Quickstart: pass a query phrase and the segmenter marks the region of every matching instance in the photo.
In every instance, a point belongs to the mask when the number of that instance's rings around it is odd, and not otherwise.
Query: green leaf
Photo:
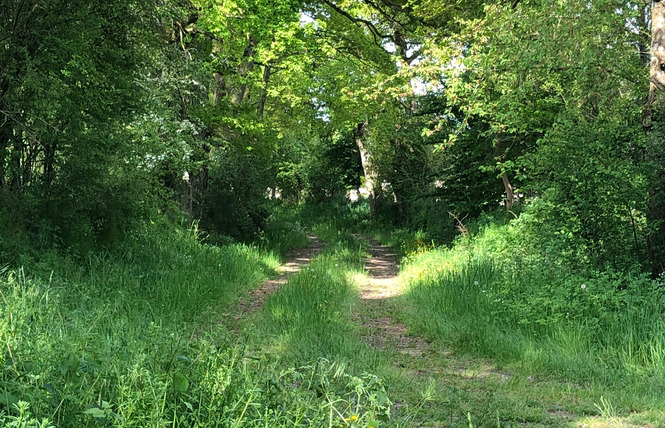
[[[174,377],[173,385],[175,390],[179,392],[186,392],[189,386],[189,381],[185,375],[179,372],[175,372]]]
[[[191,359],[184,355],[177,355],[176,358],[177,360],[182,362],[185,363],[190,364],[192,363]]]
[[[0,392],[0,405],[2,405],[8,407],[19,402],[19,398],[12,394],[8,391],[4,391]]]
[[[106,411],[98,407],[94,406],[87,409],[83,412],[83,414],[90,415],[96,418],[106,418],[106,415],[107,417]]]
[[[379,391],[377,394],[377,404],[380,406],[384,406],[385,404],[390,402],[390,401],[386,393],[382,391]]]

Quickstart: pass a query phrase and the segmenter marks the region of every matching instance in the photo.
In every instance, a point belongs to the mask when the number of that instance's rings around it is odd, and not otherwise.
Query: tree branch
[[[393,16],[382,9],[378,4],[371,0],[364,0],[365,2],[366,3],[376,10],[382,15],[389,21],[403,28],[407,25],[403,23],[398,20]]]
[[[383,47],[378,40],[389,40],[395,43],[393,35],[388,34],[384,34],[377,28],[375,24],[368,20],[363,19],[359,18],[353,16],[343,9],[338,6],[333,2],[329,0],[324,0],[322,1],[338,13],[345,17],[359,27],[361,27],[360,23],[366,27],[369,30],[373,37],[375,42],[378,46]]]

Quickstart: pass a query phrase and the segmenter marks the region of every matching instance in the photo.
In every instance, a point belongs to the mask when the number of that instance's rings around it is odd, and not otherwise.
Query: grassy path
[[[618,416],[616,409],[604,407],[604,401],[597,401],[598,392],[589,390],[581,385],[573,385],[558,381],[540,378],[496,366],[490,361],[453,353],[443,345],[434,343],[411,333],[405,322],[409,311],[404,309],[405,301],[400,297],[407,291],[400,282],[397,258],[392,248],[373,240],[367,240],[369,257],[364,260],[368,275],[360,288],[360,301],[355,310],[354,321],[359,325],[363,341],[382,355],[387,362],[383,374],[388,380],[388,392],[393,400],[393,420],[396,426],[431,427],[564,427],[595,428],[628,427],[652,428],[656,425],[639,421],[639,415]]]
[[[460,284],[474,282],[452,269],[451,292],[437,297],[427,274],[442,265],[435,257],[429,265],[411,261],[400,270],[393,249],[356,236],[335,221],[310,227],[321,239],[312,237],[307,248],[294,252],[280,268],[276,255],[259,247],[236,244],[219,247],[200,243],[192,233],[147,240],[123,257],[91,257],[83,268],[77,260],[54,258],[0,276],[0,344],[5,351],[0,356],[0,426],[117,427],[171,426],[176,427],[341,427],[345,428],[434,427],[607,427],[665,427],[665,406],[651,405],[618,381],[609,385],[601,380],[570,379],[560,372],[534,371],[519,359],[507,360],[480,358],[494,353],[463,346],[469,335],[455,341],[441,332],[441,322],[456,322],[470,334],[478,334],[472,318],[455,318],[455,300]],[[542,357],[544,340],[523,351]],[[657,404],[662,385],[647,376]],[[279,228],[280,248],[292,242]],[[303,246],[307,237],[299,228],[296,241]],[[415,289],[413,275],[424,278]]]
[[[335,232],[324,235],[326,246],[312,236],[310,246],[293,254],[279,276],[268,281],[241,300],[239,317],[252,352],[278,371],[290,374],[277,395],[294,394],[293,385],[297,385],[298,395],[293,397],[290,413],[302,406],[302,415],[312,421],[308,426],[373,427],[541,427],[596,428],[629,427],[652,428],[658,425],[629,409],[618,409],[602,398],[606,392],[594,385],[581,385],[524,371],[519,365],[497,366],[496,362],[462,353],[456,353],[444,339],[429,340],[413,330],[412,317],[422,316],[408,299],[408,291],[401,282],[397,257],[392,248],[364,238]]]
[[[418,356],[427,351],[429,344],[420,337],[408,335],[406,325],[396,320],[391,314],[391,300],[402,293],[398,277],[399,269],[396,254],[391,247],[382,245],[375,241],[367,241],[370,246],[368,250],[371,256],[363,260],[369,277],[361,284],[360,293],[360,303],[357,308],[355,319],[364,331],[363,340],[369,345],[379,350],[394,349],[403,354]]]
[[[365,268],[368,274],[360,289],[360,301],[353,319],[360,325],[363,341],[381,353],[387,360],[386,376],[390,379],[390,392],[394,398],[393,415],[399,426],[437,427],[460,426],[496,426],[502,426],[500,418],[496,420],[492,417],[495,412],[483,392],[490,388],[498,391],[498,385],[509,380],[511,376],[483,362],[460,358],[417,335],[410,334],[408,327],[400,318],[399,298],[405,291],[399,281],[399,269],[396,254],[392,248],[373,240],[368,240],[370,258],[365,259]],[[483,415],[470,421],[463,416],[479,409]],[[519,427],[526,421],[523,417]],[[469,405],[463,405],[467,400]]]
[[[238,308],[241,314],[237,317],[245,317],[255,312],[261,308],[269,296],[286,283],[291,276],[298,273],[316,257],[320,254],[323,249],[323,244],[319,238],[310,234],[307,237],[311,243],[307,247],[296,249],[291,252],[284,263],[277,268],[278,276],[269,279],[263,282],[260,287],[250,292],[247,297],[241,299],[238,303]]]

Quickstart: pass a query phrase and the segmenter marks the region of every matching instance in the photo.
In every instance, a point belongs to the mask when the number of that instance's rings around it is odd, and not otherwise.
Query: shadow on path
[[[374,240],[356,236],[356,238],[363,240],[370,246],[369,251],[370,257],[365,260],[365,268],[369,274],[366,282],[361,285],[361,302],[354,318],[357,323],[365,330],[362,337],[365,342],[372,347],[383,350],[392,349],[413,356],[419,356],[428,350],[429,344],[426,340],[420,337],[408,335],[406,325],[397,321],[391,315],[394,310],[389,300],[402,294],[403,290],[398,279],[399,268],[396,253],[392,247],[382,245]]]

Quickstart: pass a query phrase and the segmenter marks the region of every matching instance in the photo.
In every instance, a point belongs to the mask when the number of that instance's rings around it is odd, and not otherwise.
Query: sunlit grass
[[[194,232],[153,230],[149,240],[138,239],[121,254],[92,255],[82,267],[80,261],[47,254],[37,264],[0,273],[0,365],[5,368],[0,375],[0,425],[12,424],[31,428],[44,418],[50,420],[43,426],[74,427],[101,426],[141,427],[151,426],[290,427],[308,421],[315,426],[326,426],[356,415],[365,426],[386,409],[370,398],[382,393],[382,384],[371,375],[353,376],[346,373],[346,368],[312,353],[300,364],[278,365],[260,349],[225,326],[234,324],[229,307],[273,272],[279,262],[274,253],[240,243],[221,247],[200,244]],[[325,320],[347,327],[348,301],[354,290],[341,273],[325,273],[333,261],[319,263],[322,281],[341,280],[320,296]],[[354,347],[351,331],[340,340],[335,334],[329,334],[327,345],[341,350]],[[287,298],[286,305],[295,304]]]
[[[328,222],[315,227],[318,236],[325,240],[323,253],[297,274],[291,277],[264,305],[262,319],[256,324],[266,326],[267,333],[272,335],[273,349],[280,350],[282,356],[294,361],[300,362],[322,357],[333,359],[349,360],[368,353],[366,347],[356,336],[355,327],[352,321],[352,309],[359,296],[358,286],[365,277],[361,271],[364,253],[362,244],[346,233],[335,230]]]
[[[408,310],[402,318],[417,331],[459,352],[488,357],[521,372],[589,385],[597,385],[623,414],[630,408],[654,411],[664,405],[665,401],[658,392],[665,379],[664,355],[665,327],[662,322],[663,297],[657,286],[640,276],[597,274],[586,277],[544,264],[515,244],[515,226],[488,225],[475,237],[459,239],[454,246],[412,255],[406,262],[400,277],[407,287],[402,306]]]

